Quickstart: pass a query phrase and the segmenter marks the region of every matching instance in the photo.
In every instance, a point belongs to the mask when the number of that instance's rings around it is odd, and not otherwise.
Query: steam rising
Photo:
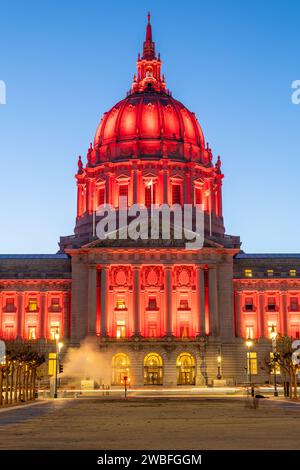
[[[86,338],[81,344],[79,348],[69,348],[66,356],[63,362],[64,364],[64,372],[59,376],[64,379],[67,378],[75,381],[82,380],[94,380],[98,385],[109,384],[110,382],[110,361],[106,354],[99,351],[99,347],[93,339]]]

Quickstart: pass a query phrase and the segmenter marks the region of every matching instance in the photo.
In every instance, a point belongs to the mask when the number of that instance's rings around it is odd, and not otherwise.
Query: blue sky
[[[102,114],[122,98],[130,87],[138,52],[144,39],[147,11],[151,10],[153,32],[157,50],[161,52],[167,85],[174,95],[196,114],[215,156],[221,155],[225,175],[223,196],[224,214],[227,233],[241,236],[243,249],[248,252],[299,252],[300,219],[298,214],[300,159],[300,107],[291,103],[291,82],[300,78],[299,50],[300,46],[299,23],[300,1],[239,1],[235,0],[195,1],[99,1],[13,0],[0,6],[0,79],[7,83],[7,105],[0,105],[1,211],[0,253],[28,253],[57,252],[59,235],[72,234],[75,219],[76,197],[74,177],[78,155],[85,155]]]

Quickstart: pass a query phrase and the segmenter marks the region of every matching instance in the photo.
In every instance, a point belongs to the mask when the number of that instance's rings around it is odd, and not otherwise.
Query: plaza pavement
[[[40,401],[32,406],[24,406],[3,410],[0,414],[0,449],[93,449],[97,450],[132,449],[183,449],[195,449],[199,450],[214,449],[300,449],[300,405],[282,398],[276,399],[271,398],[259,400],[259,408],[253,409],[252,402],[243,397],[221,397],[154,397],[131,397],[126,400],[115,397],[63,399]]]

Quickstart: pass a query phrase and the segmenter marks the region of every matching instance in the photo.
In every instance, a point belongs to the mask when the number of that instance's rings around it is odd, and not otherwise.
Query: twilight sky
[[[248,252],[300,252],[299,182],[300,166],[300,107],[291,103],[291,82],[300,78],[299,0],[253,0],[249,1],[227,0],[144,1],[56,0],[13,0],[0,6],[0,79],[5,81],[7,89],[7,105],[0,105],[1,216],[0,253],[56,253],[59,236],[72,233],[75,219],[76,196],[74,175],[76,171],[78,154],[85,155],[102,114],[124,97],[131,84],[137,53],[141,51],[144,38],[147,10],[151,11],[153,33],[157,51],[161,53],[167,84],[174,96],[195,112],[215,156],[221,155],[225,175],[223,198],[225,224],[227,233],[241,236],[242,248]]]

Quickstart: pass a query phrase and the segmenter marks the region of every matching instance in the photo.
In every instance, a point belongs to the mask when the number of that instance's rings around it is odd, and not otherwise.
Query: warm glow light
[[[55,340],[58,341],[59,341],[59,339],[60,337],[58,332],[56,332],[55,335]]]
[[[273,324],[272,327],[270,334],[270,338],[273,340],[275,340],[277,336],[277,333]]]
[[[59,353],[63,347],[63,343],[61,342],[58,343],[58,347]]]
[[[251,348],[253,346],[253,342],[249,337],[246,342],[246,346],[249,348]]]
[[[221,363],[222,359],[220,355],[217,357],[217,362],[220,363]]]
[[[150,180],[146,182],[146,186],[149,187],[153,186],[153,181],[151,178]]]

